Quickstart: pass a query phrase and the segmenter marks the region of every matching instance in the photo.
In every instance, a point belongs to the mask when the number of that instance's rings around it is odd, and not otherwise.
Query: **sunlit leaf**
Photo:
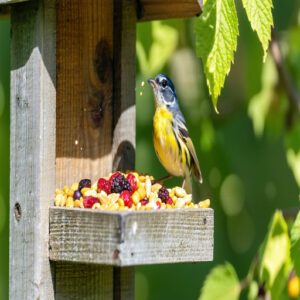
[[[196,39],[196,47],[197,55],[202,59],[210,95],[211,95],[216,112],[217,110],[217,101],[224,83],[226,76],[229,72],[233,60],[237,45],[238,27],[238,21],[235,4],[234,0],[206,0],[203,11],[200,17],[196,21],[195,25]]]
[[[240,287],[238,278],[236,273],[232,265],[228,263],[215,267],[209,274],[206,279],[200,295],[199,300],[234,300],[239,298],[240,291]]]
[[[172,27],[163,23],[160,21],[156,21],[151,23],[151,27],[152,41],[148,55],[141,41],[137,40],[136,44],[137,56],[140,66],[141,72],[147,76],[153,76],[157,74],[164,66],[176,48],[178,43],[178,31]]]
[[[260,258],[261,263],[259,273],[260,277],[260,281],[265,283],[267,289],[272,290],[275,282],[278,276],[281,278],[285,272],[286,261],[289,259],[289,252],[290,242],[288,232],[288,228],[286,223],[280,211],[277,211],[274,215],[271,222],[267,236],[263,244],[260,255],[261,259]],[[276,290],[277,295],[280,291]]]
[[[300,276],[300,212],[299,212],[293,225],[291,231],[291,256],[293,261],[294,267],[298,276]]]
[[[264,60],[265,60],[270,39],[271,39],[271,27],[273,26],[272,7],[273,7],[272,0],[242,0],[243,5],[246,11],[248,19],[249,19],[252,29],[257,32],[258,37],[262,45],[264,53]]]

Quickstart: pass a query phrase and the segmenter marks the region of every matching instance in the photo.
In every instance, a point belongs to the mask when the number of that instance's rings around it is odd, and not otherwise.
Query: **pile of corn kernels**
[[[55,206],[74,208],[88,208],[104,210],[151,210],[160,209],[183,208],[208,208],[211,200],[207,199],[196,204],[192,202],[192,195],[187,193],[182,187],[176,187],[169,189],[159,183],[155,183],[153,176],[141,175],[135,172],[126,173],[116,172],[107,177],[99,178],[96,182],[92,183],[90,179],[82,179],[79,183],[75,183],[70,187],[66,186],[62,189],[56,189],[55,202]]]

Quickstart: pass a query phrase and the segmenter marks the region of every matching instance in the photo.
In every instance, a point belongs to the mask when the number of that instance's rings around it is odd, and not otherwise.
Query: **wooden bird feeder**
[[[213,259],[213,209],[189,209],[147,212],[106,212],[77,209],[53,208],[53,202],[55,187],[74,182],[82,178],[95,178],[115,170],[134,169],[135,151],[135,58],[136,22],[171,18],[196,16],[202,12],[198,0],[0,0],[2,11],[11,14],[11,132],[10,253],[10,299],[134,299],[134,266],[148,264],[209,261]]]

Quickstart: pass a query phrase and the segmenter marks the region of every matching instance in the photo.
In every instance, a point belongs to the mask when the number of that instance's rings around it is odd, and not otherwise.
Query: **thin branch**
[[[300,95],[295,86],[289,74],[285,65],[284,60],[281,49],[280,48],[279,41],[276,33],[273,30],[272,35],[272,39],[270,43],[270,53],[272,56],[274,60],[276,66],[280,81],[285,89],[289,101],[292,107],[296,107],[299,113],[300,111]]]

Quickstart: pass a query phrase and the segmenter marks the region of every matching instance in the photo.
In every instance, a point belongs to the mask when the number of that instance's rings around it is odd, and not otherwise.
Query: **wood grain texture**
[[[138,4],[137,17],[139,21],[146,21],[166,19],[179,18],[185,18],[197,16],[201,14],[203,5],[203,0],[138,0]]]
[[[134,169],[135,135],[135,33],[136,20],[135,0],[59,0],[57,4],[57,107],[56,186],[62,186],[86,178],[95,179],[102,175],[106,175],[114,169]],[[92,266],[85,264],[67,264],[61,263],[55,270],[56,294],[59,299],[133,299],[134,283],[134,268],[114,270],[113,267]],[[85,294],[78,291],[78,286],[82,285],[81,273],[85,274],[85,281],[92,282],[90,291]],[[127,274],[131,274],[125,282],[122,278]],[[109,282],[109,292],[105,292],[107,282]],[[68,277],[61,283],[57,282],[64,277]],[[75,274],[74,277],[66,275],[66,269],[69,274]]]
[[[55,1],[48,0],[42,1],[31,1],[27,3],[21,3],[12,7],[11,16],[12,35],[11,44],[11,138],[10,203],[10,299],[54,299],[54,289],[52,281],[50,263],[48,257],[49,223],[49,208],[55,185],[55,33]]]
[[[112,168],[113,108],[112,100],[113,86],[113,70],[114,49],[113,45],[114,29],[114,2],[109,0],[59,0],[57,4],[57,70],[57,111],[56,184],[60,186],[77,181],[83,178],[92,178],[109,173]]]
[[[206,261],[213,260],[213,209],[195,209],[151,211],[125,212],[113,212],[79,209],[50,208],[50,259],[57,261],[68,261],[111,265],[118,266],[131,266],[151,264]]]

